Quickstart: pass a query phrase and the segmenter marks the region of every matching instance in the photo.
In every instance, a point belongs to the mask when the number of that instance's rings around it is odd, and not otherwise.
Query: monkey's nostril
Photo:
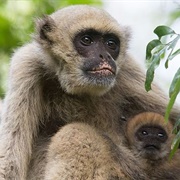
[[[103,59],[103,57],[100,53],[99,57]]]

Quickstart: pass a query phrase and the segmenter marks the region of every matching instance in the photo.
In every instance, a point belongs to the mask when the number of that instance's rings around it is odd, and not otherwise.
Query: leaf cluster
[[[151,85],[154,78],[154,74],[155,70],[159,65],[161,61],[161,60],[165,58],[165,68],[168,68],[169,62],[174,59],[174,57],[178,56],[180,53],[180,49],[179,47],[176,51],[175,48],[180,38],[180,34],[178,34],[168,26],[159,26],[155,28],[154,33],[159,37],[149,42],[146,48],[146,58],[147,62],[149,65],[149,67],[146,73],[145,89],[148,91],[151,90]],[[170,99],[166,109],[165,117],[165,121],[169,121],[168,120],[171,110],[180,91],[180,67],[175,74],[170,86],[169,91],[169,97]],[[174,131],[173,132],[177,134],[173,142],[172,147],[171,156],[173,155],[176,150],[179,146],[180,142],[180,131],[177,130],[180,125],[180,118],[176,123],[174,127]],[[167,38],[169,35],[171,39],[170,41],[166,43],[166,41],[164,44],[163,37]],[[166,54],[166,59],[165,57]]]

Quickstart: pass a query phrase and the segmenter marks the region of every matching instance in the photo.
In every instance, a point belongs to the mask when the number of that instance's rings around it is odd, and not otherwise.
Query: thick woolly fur
[[[171,149],[171,147],[174,136],[174,134],[172,134],[173,128],[172,123],[169,121],[166,123],[163,116],[157,113],[149,112],[146,112],[138,114],[129,120],[127,124],[126,135],[130,149],[137,158],[140,163],[141,163],[144,170],[149,177],[149,179],[156,180],[162,179],[165,180],[179,180],[180,178],[180,151],[178,150],[174,156],[170,161],[169,156]],[[165,131],[167,135],[167,140],[163,143],[160,146],[159,150],[155,152],[156,154],[153,151],[150,156],[145,156],[144,151],[143,149],[145,145],[142,144],[141,141],[137,140],[136,133],[140,127],[144,127],[142,126],[151,127],[160,127],[165,130]],[[153,142],[149,142],[147,143],[151,143]]]
[[[80,180],[78,179],[87,180],[93,180],[118,179],[125,179],[123,180],[129,179],[121,170],[117,160],[113,158],[113,153],[110,148],[110,144],[106,138],[106,136],[102,136],[92,127],[86,124],[82,123],[73,123],[63,127],[52,139],[52,141],[48,150],[47,159],[48,163],[46,167],[46,171],[45,180],[60,180],[58,179],[64,180],[69,179]]]
[[[12,57],[9,78],[9,85],[5,100],[3,105],[2,120],[0,127],[0,179],[12,180],[42,179],[44,174],[44,167],[46,163],[46,152],[52,136],[63,126],[74,121],[84,122],[105,133],[119,148],[119,156],[124,157],[121,144],[124,136],[122,123],[119,118],[123,116],[127,118],[131,117],[140,112],[148,111],[157,112],[163,115],[168,101],[161,90],[155,85],[151,86],[153,90],[147,93],[144,88],[145,75],[133,59],[127,54],[127,47],[129,39],[127,29],[121,26],[108,14],[102,10],[92,7],[84,5],[78,5],[65,8],[56,12],[37,21],[37,31],[32,42],[18,49]],[[77,53],[73,44],[73,39],[77,33],[87,29],[94,29],[103,33],[114,33],[120,40],[120,52],[118,57],[115,62],[117,69],[115,73],[115,79],[109,86],[96,84],[88,81],[83,75],[81,68],[85,59]],[[173,109],[171,116],[172,123],[178,117],[178,109]],[[123,158],[122,161],[122,169],[127,176],[127,171],[123,169]],[[56,135],[52,142],[55,144]],[[67,152],[71,153],[71,148]]]
[[[104,133],[89,125],[84,123],[80,123],[76,122],[65,126],[58,132],[56,134],[51,140],[47,155],[47,164],[45,172],[45,180],[63,180],[67,179],[80,180],[78,179],[87,180],[128,180],[132,179],[145,180],[146,178],[145,174],[142,170],[141,164],[133,157],[131,152],[127,148],[122,146],[120,150],[115,143]]]

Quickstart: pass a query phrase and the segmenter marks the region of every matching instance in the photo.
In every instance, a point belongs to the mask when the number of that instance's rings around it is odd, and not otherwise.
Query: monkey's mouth
[[[151,144],[149,144],[144,147],[146,150],[152,151],[159,150],[159,147],[157,145]]]
[[[110,65],[106,64],[103,64],[98,67],[95,67],[90,70],[86,71],[91,74],[106,76],[113,75],[115,75],[116,74],[115,69],[113,69]]]
[[[101,75],[105,75],[106,76],[111,75],[115,75],[115,72],[110,69],[106,68],[102,68],[104,69],[95,69],[90,71],[86,71],[89,73],[99,75],[97,74]]]

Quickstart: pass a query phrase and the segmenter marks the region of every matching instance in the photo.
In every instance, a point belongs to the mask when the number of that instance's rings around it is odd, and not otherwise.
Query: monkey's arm
[[[3,112],[2,115],[2,120],[0,126],[0,179],[5,179],[26,180],[26,173],[32,150],[32,146],[33,142],[36,137],[38,130],[39,122],[43,119],[42,114],[42,103],[41,90],[39,84],[40,74],[37,72],[40,72],[40,63],[37,58],[40,52],[38,48],[32,44],[30,44],[24,47],[23,47],[16,52],[12,59],[12,65],[10,69],[10,74],[8,91],[5,99]]]

